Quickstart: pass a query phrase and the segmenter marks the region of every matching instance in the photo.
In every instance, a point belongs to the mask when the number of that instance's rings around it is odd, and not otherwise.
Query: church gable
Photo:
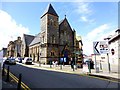
[[[60,41],[60,44],[64,45],[67,44],[70,46],[73,46],[73,32],[71,28],[69,23],[68,22],[66,18],[60,22],[59,25]]]
[[[60,29],[61,30],[65,29],[70,32],[72,32],[72,29],[67,19],[65,18],[64,20],[60,21],[59,25]]]

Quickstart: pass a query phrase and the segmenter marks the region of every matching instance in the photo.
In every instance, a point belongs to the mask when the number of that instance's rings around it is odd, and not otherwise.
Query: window
[[[55,43],[55,36],[53,34],[51,38],[51,43]]]
[[[51,56],[55,56],[54,52],[52,50],[51,55]]]
[[[55,36],[53,36],[53,43],[55,43]]]
[[[53,21],[54,22],[51,18],[50,20],[50,25],[53,25]]]

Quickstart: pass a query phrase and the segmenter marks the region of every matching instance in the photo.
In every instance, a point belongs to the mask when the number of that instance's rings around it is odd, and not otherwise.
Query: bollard
[[[77,70],[77,58],[75,58],[75,70]]]
[[[22,74],[19,74],[19,79],[18,83],[17,90],[21,90],[21,84]]]
[[[62,71],[62,62],[60,62],[60,68]]]
[[[109,64],[109,74],[111,70],[110,67],[110,62]]]
[[[41,61],[39,61],[39,67],[41,67]]]
[[[91,73],[90,62],[88,62],[88,65],[89,73]]]
[[[73,71],[75,71],[74,66],[75,65],[72,65],[73,69]]]
[[[5,76],[5,64],[3,62],[2,74],[2,76]]]
[[[9,67],[8,65],[7,71],[7,75],[6,82],[9,82]]]
[[[50,68],[52,68],[52,61],[50,61]]]

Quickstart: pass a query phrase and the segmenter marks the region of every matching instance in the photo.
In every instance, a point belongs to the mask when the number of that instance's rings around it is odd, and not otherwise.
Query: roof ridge
[[[36,37],[34,35],[26,34],[23,35],[29,36],[33,36]]]
[[[41,19],[44,15],[48,14],[51,14],[57,16],[58,18],[58,15],[51,4],[51,2],[47,7],[47,8],[41,17]]]

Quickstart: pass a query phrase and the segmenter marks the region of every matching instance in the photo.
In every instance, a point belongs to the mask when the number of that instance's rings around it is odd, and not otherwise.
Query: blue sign
[[[63,62],[63,59],[65,58],[60,58],[60,62]]]

